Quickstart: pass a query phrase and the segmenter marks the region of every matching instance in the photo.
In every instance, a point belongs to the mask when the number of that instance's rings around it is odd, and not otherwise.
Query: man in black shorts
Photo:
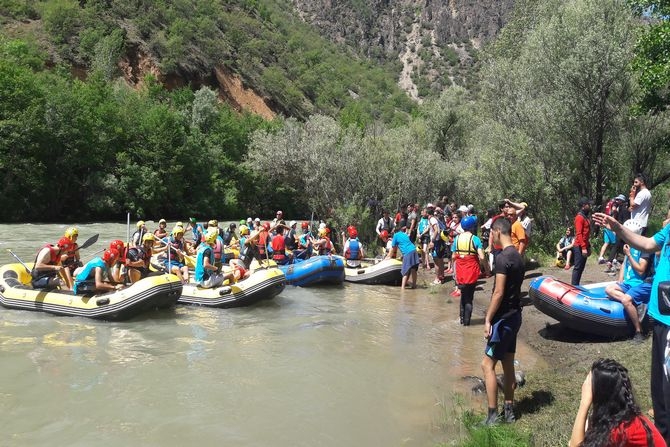
[[[486,387],[488,404],[488,414],[484,424],[489,425],[495,424],[498,420],[497,401],[498,388],[495,370],[498,361],[502,362],[504,377],[504,421],[509,422],[514,422],[513,401],[515,385],[514,359],[515,355],[517,334],[521,324],[520,288],[523,282],[525,272],[523,259],[513,245],[511,237],[511,223],[506,219],[498,219],[492,224],[491,232],[494,245],[502,246],[502,251],[497,255],[494,270],[495,279],[493,292],[489,306],[486,313],[484,333],[487,341],[485,352],[481,365],[483,370]]]

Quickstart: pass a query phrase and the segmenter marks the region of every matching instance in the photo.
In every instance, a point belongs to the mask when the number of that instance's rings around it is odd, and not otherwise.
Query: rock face
[[[416,99],[436,93],[453,84],[467,86],[469,68],[474,64],[476,51],[486,41],[496,36],[507,20],[514,6],[513,0],[292,0],[298,15],[333,41],[355,48],[362,55],[381,62],[400,62],[402,67],[399,77],[399,85],[412,97]]]

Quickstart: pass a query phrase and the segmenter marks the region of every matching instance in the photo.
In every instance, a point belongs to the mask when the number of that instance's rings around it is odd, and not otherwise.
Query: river
[[[484,397],[470,393],[471,382],[461,380],[464,375],[482,375],[479,365],[483,351],[482,327],[479,323],[465,329],[458,324],[458,299],[448,299],[449,286],[402,291],[396,287],[345,285],[340,287],[288,288],[273,300],[249,308],[215,309],[186,306],[146,314],[129,321],[114,323],[26,311],[0,309],[0,346],[3,360],[0,399],[2,445],[39,446],[98,446],[139,445],[145,446],[218,445],[253,446],[428,446],[454,438],[444,421],[461,413],[460,406],[484,411]],[[9,248],[31,263],[40,244],[57,241],[67,225],[2,225],[0,263],[14,262],[5,249]],[[101,239],[82,254],[84,260],[116,238],[126,239],[126,224],[78,224],[80,244],[97,232]],[[542,359],[521,342],[516,353],[523,369],[534,369]],[[474,300],[489,300],[479,292]],[[150,231],[157,226],[148,221]]]

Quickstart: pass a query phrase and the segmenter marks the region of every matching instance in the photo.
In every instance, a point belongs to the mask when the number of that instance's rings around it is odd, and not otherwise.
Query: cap
[[[260,222],[261,221],[259,217],[258,217],[253,220],[256,222]]]
[[[592,200],[586,197],[581,197],[578,202],[578,206],[581,207],[587,204],[591,204],[593,203]]]
[[[626,201],[626,197],[622,194],[619,194],[619,195],[615,197],[615,200],[624,202]]]
[[[291,228],[297,224],[297,222],[293,220],[291,222],[290,220],[289,227],[291,227]]]
[[[464,205],[461,205],[458,209],[459,212],[468,212],[468,207]]]
[[[167,221],[164,219],[160,219],[159,222],[159,224],[167,224]]]
[[[280,210],[279,210],[275,213],[278,215],[283,215],[283,212]]]
[[[250,217],[249,216],[246,220],[246,222],[250,222],[249,223],[253,222],[253,219]]]

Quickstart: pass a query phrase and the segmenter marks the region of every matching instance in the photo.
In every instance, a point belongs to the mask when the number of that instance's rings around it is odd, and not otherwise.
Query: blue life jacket
[[[347,253],[345,253],[345,259],[350,260],[358,260],[359,258],[360,248],[360,244],[359,240],[357,238],[353,239],[349,239],[349,245]]]
[[[96,257],[84,265],[83,269],[80,273],[76,275],[73,287],[73,291],[76,295],[77,293],[78,286],[82,283],[95,278],[95,268],[99,267],[103,269],[104,274],[107,270],[107,266],[101,257]]]
[[[211,265],[214,265],[215,262],[214,257],[214,253],[212,247],[205,243],[204,243],[199,246],[197,253],[195,269],[195,281],[198,283],[205,281],[209,278],[211,274],[208,270],[204,268],[204,259],[206,255],[208,257]]]
[[[419,222],[418,227],[418,233],[421,234],[426,230],[429,225],[429,219],[425,217],[422,217]]]

